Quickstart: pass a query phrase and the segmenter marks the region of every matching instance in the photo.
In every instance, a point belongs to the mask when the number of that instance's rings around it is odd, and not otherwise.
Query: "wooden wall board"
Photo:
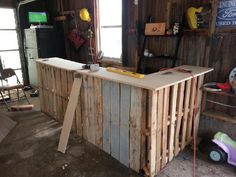
[[[111,91],[110,93],[111,87],[111,82],[106,80],[103,80],[102,82],[102,86],[103,92],[102,90],[103,98],[103,105],[105,105],[107,106],[103,106],[103,150],[109,154],[110,154],[111,151],[110,150],[111,142],[110,137],[111,129],[110,131],[111,114]]]
[[[175,134],[176,120],[176,112],[177,100],[178,86],[177,84],[171,87],[170,108],[170,123],[169,134],[168,149],[169,161],[171,161],[173,159],[174,155],[174,138]]]
[[[163,113],[163,109],[164,105],[163,101],[164,97],[164,89],[158,91],[158,98],[157,103],[158,101],[157,110],[157,141],[156,150],[157,148],[156,157],[156,171],[160,171],[161,167],[161,163],[162,149],[162,145],[163,141],[162,136],[162,132],[163,118],[162,120]]]
[[[168,150],[167,148],[168,142],[166,141],[168,138],[168,124],[169,108],[169,100],[170,89],[169,87],[164,89],[164,96],[163,101],[164,99],[163,109],[163,113],[162,118],[163,116],[162,138],[162,162],[161,166],[162,168],[166,165],[167,161],[167,154]]]
[[[175,152],[174,150],[175,155],[179,153],[180,149],[180,131],[181,125],[183,118],[183,109],[184,111],[183,107],[184,99],[185,86],[185,82],[183,82],[179,84],[178,92],[177,109],[177,118],[175,134]]]
[[[126,166],[129,167],[130,160],[129,155],[129,136],[130,138],[129,125],[130,109],[131,103],[130,105],[131,99],[131,86],[121,84],[120,93],[120,139],[119,141],[123,143],[120,143],[120,162]]]
[[[148,127],[150,131],[149,143],[148,152],[148,161],[149,159],[148,167],[150,172],[150,176],[155,176],[156,172],[156,140],[157,142],[156,135],[156,126],[157,122],[156,120],[157,116],[157,112],[152,110],[156,110],[157,106],[157,92],[151,91],[149,91],[148,96],[149,107],[148,112]]]
[[[94,78],[94,87],[95,99],[94,103],[95,111],[95,128],[96,132],[95,139],[95,143],[98,147],[102,149],[102,129],[103,120],[102,116],[103,112],[102,111],[103,106],[102,99],[102,80],[98,78]]]
[[[189,110],[190,95],[191,81],[192,80],[188,80],[186,84],[186,86],[185,90],[186,90],[184,98],[184,108],[183,112],[184,110],[183,121],[183,125],[181,133],[181,150],[183,150],[186,144],[186,139],[187,129],[187,125]]]
[[[142,89],[134,87],[131,87],[131,93],[130,120],[130,144],[130,168],[134,169],[135,171],[139,171],[140,169],[140,151],[141,145],[141,128],[142,110],[143,110],[142,105]]]
[[[110,111],[111,121],[110,133],[111,151],[111,156],[118,160],[119,160],[120,156],[120,87],[119,83],[111,82],[110,88],[110,92],[111,96],[110,99],[111,107]]]

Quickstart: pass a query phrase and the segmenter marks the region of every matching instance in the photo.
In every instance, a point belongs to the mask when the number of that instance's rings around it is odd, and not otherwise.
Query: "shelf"
[[[180,37],[181,35],[180,34],[176,35],[171,34],[173,35],[146,35],[144,34],[145,37]]]
[[[217,35],[219,33],[228,33],[232,34],[232,33],[236,34],[236,27],[217,27],[216,30]]]
[[[206,90],[203,89],[203,91],[208,93],[215,94],[223,96],[226,96],[236,98],[236,94],[235,94],[228,92],[217,92]]]
[[[228,122],[235,124],[236,124],[236,116],[232,116],[224,113],[220,111],[214,110],[206,110],[208,111],[203,111],[201,114],[203,115],[214,119],[223,121]]]
[[[188,29],[184,29],[183,33],[185,34],[183,35],[198,35],[207,36],[209,34],[209,30],[207,29],[194,29],[196,30]]]
[[[172,60],[176,59],[172,56],[158,55],[159,56],[154,56],[150,57],[146,56],[141,56],[141,58],[154,59],[158,58],[162,58]]]

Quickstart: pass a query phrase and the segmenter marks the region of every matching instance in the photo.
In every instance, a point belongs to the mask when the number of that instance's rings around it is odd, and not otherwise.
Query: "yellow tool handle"
[[[139,79],[144,78],[145,75],[133,72],[120,69],[111,67],[107,67],[106,69],[107,71],[116,73],[129,76],[132,77],[139,78],[141,78]]]

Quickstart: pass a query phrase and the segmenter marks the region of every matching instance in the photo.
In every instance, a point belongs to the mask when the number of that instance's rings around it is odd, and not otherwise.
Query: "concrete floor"
[[[62,154],[56,151],[60,132],[62,126],[39,111],[38,97],[31,100],[36,106],[34,110],[25,112],[12,112],[6,113],[15,121],[19,123],[17,125],[12,131],[3,141],[0,145],[0,177],[140,177],[142,176],[125,167],[108,155],[90,144],[85,142],[72,133],[70,137],[68,150],[66,154]],[[187,149],[166,166],[156,177],[192,177],[192,155],[191,151]],[[235,167],[227,165],[216,165],[206,160],[206,155],[199,153],[198,158],[197,177],[236,177]]]

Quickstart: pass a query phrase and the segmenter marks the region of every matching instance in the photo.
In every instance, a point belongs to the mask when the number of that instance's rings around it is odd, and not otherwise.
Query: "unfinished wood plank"
[[[140,152],[141,134],[141,126],[142,108],[142,89],[134,87],[131,87],[131,98],[130,117],[130,168],[134,169],[135,171],[139,172],[140,168]]]
[[[97,78],[94,78],[94,86],[95,100],[94,104],[95,110],[95,131],[96,129],[95,137],[95,143],[101,150],[102,148],[102,121],[103,123],[102,110],[103,106],[102,101],[102,83],[101,79]]]
[[[121,84],[120,102],[120,162],[126,166],[129,167],[129,124],[130,110],[131,104],[130,106],[131,96],[131,87],[127,85],[123,84]]]
[[[199,124],[200,115],[201,111],[201,106],[203,91],[201,87],[202,87],[204,80],[204,75],[200,76],[198,78],[197,95],[198,95],[197,98],[197,112],[194,114],[196,114],[194,123],[195,127],[196,133],[198,132]]]
[[[169,107],[169,95],[170,89],[169,87],[164,89],[164,102],[163,107],[164,105],[163,110],[163,120],[162,124],[163,122],[162,129],[162,163],[161,167],[163,168],[166,165],[167,161],[167,149],[168,133],[168,123]]]
[[[65,116],[61,133],[58,147],[58,151],[65,153],[68,142],[69,136],[71,129],[73,121],[74,115],[75,117],[75,112],[79,97],[82,80],[81,76],[77,76],[75,79],[73,84],[71,93],[67,108]]]
[[[162,141],[163,141],[162,138],[162,128],[163,122],[162,118],[163,114],[163,106],[164,102],[163,104],[164,99],[163,101],[164,95],[164,90],[162,89],[163,90],[159,90],[158,93],[157,110],[157,136],[156,140],[157,138],[157,142],[156,149],[157,149],[156,156],[156,173],[160,171],[161,167],[161,163]]]
[[[183,120],[183,124],[181,132],[181,150],[183,150],[186,144],[186,140],[187,128],[187,122],[189,110],[190,95],[191,81],[192,80],[188,80],[186,83],[185,93],[184,102],[184,111]]]
[[[185,82],[183,82],[179,84],[178,94],[177,109],[177,120],[175,134],[175,154],[176,156],[179,152],[180,146],[179,148],[180,138],[180,129],[183,116],[183,113],[182,113],[184,109],[183,108],[184,95],[185,87]]]
[[[149,103],[148,118],[148,126],[150,130],[149,144],[148,151],[148,158],[149,162],[148,167],[149,167],[150,175],[152,177],[154,177],[156,173],[156,140],[157,142],[156,135],[156,126],[157,120],[156,122],[157,116],[157,111],[156,113],[157,103],[157,92],[155,91],[149,91],[149,96],[148,94],[149,99]]]
[[[175,131],[176,117],[176,113],[177,97],[178,85],[175,85],[171,87],[171,91],[170,106],[170,126],[169,131],[168,146],[169,154],[168,152],[169,157],[169,161],[171,161],[173,159],[174,155],[174,141]]]
[[[89,95],[88,90],[88,77],[89,76],[83,75],[83,96],[82,94],[83,98],[82,114],[83,130],[83,138],[86,140],[88,140],[88,125],[89,127],[88,118],[89,111],[88,108],[88,93]]]
[[[103,150],[109,154],[110,154],[110,145],[111,147],[110,133],[111,129],[110,131],[111,112],[111,94],[110,90],[111,86],[111,82],[106,80],[104,80],[102,81],[103,97],[103,105],[107,105],[105,106],[103,106]]]
[[[147,112],[148,106],[147,92],[148,94],[147,90],[143,89],[142,90],[142,100],[141,102],[142,106],[141,125],[141,133],[142,131],[141,138],[141,145],[140,149],[141,153],[140,158],[141,158],[140,163],[140,169],[143,169],[146,165],[147,167],[147,146],[148,138],[146,134],[144,134],[148,127],[148,123],[147,118],[148,120]],[[150,133],[149,131],[148,133]]]
[[[119,139],[120,140],[119,136],[120,132],[120,122],[119,117],[120,117],[119,113],[120,107],[120,87],[119,83],[112,82],[111,85],[111,122],[111,156],[118,160],[119,160],[119,158],[120,148],[119,150],[120,143]]]
[[[88,79],[87,95],[88,101],[88,130],[87,134],[88,132],[88,141],[92,143],[93,144],[95,144],[95,111],[94,113],[95,109],[94,104],[95,101],[94,96],[95,98],[94,92],[93,77],[89,76]]]
[[[190,111],[188,119],[187,131],[187,135],[186,140],[187,142],[190,141],[191,137],[193,122],[194,111],[197,97],[196,95],[197,79],[198,78],[193,78],[191,81],[191,86],[190,101]]]

